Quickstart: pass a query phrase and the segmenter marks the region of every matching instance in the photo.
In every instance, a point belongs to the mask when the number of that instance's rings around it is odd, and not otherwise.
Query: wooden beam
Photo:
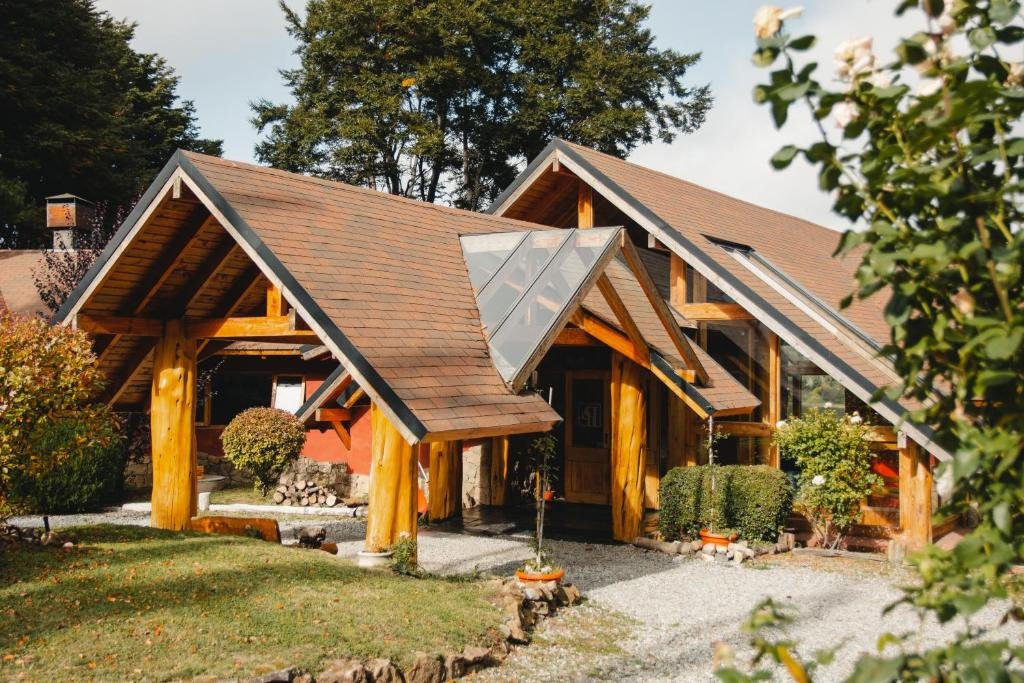
[[[219,317],[229,317],[235,315],[263,279],[261,271],[253,265],[247,274],[239,278],[231,289],[219,301],[215,310]],[[222,348],[226,343],[206,339],[200,341],[197,350],[200,356],[200,361],[209,356],[218,348]]]
[[[469,428],[430,432],[420,440],[424,443],[431,443],[443,441],[460,440],[491,439],[500,436],[507,436],[523,434],[535,434],[549,431],[561,421],[559,420],[551,421],[521,423],[484,428]]]
[[[600,346],[601,344],[583,330],[577,328],[567,327],[560,331],[554,342],[554,346],[574,346],[578,347],[595,346]]]
[[[197,509],[197,460],[195,440],[196,352],[195,341],[186,337],[182,320],[167,321],[165,333],[157,342],[154,357],[150,413],[153,475],[151,527],[173,530],[184,530]]]
[[[356,403],[360,399],[366,395],[364,390],[360,387],[357,387],[355,391],[346,399],[343,405],[344,408],[352,408]]]
[[[212,279],[219,275],[225,266],[240,247],[230,238],[216,249],[201,268],[191,278],[191,283],[183,294],[178,312],[180,316],[184,316],[206,290]]]
[[[648,273],[628,235],[624,233],[623,238],[622,252],[627,264],[639,283],[680,357],[690,370],[694,372],[697,381],[701,384],[708,384],[708,375],[685,339],[674,316]]]
[[[310,330],[297,330],[296,319],[293,310],[289,315],[257,317],[235,317],[204,319],[186,319],[186,334],[193,338],[218,339],[254,339],[265,338],[269,340],[279,337],[307,337],[313,341],[319,338]]]
[[[764,420],[772,429],[777,424],[781,416],[782,406],[781,384],[782,380],[781,355],[781,342],[779,336],[768,331],[768,382],[767,405],[763,406],[764,412]],[[770,465],[776,468],[781,467],[781,460],[779,450],[776,444],[772,443],[767,446],[767,460]]]
[[[646,445],[646,397],[642,368],[621,354],[613,354],[611,381],[611,500],[612,534],[617,541],[630,542],[639,536],[644,512],[644,497]]]
[[[391,549],[403,534],[415,541],[417,533],[417,500],[418,484],[416,458],[416,448],[408,443],[376,404],[371,404],[371,448],[370,483],[365,550],[369,552],[383,552]]]
[[[580,180],[578,184],[577,199],[577,228],[586,229],[594,227],[594,219],[593,192],[589,185]]]
[[[687,267],[685,262],[674,252],[670,254],[670,303],[678,310],[687,304]]]
[[[141,346],[134,351],[123,363],[123,370],[117,375],[113,377],[108,377],[108,382],[100,401],[112,407],[120,398],[153,350],[156,340],[155,338],[146,338],[141,342]]]
[[[572,323],[614,350],[647,369],[668,387],[671,392],[685,402],[687,406],[702,418],[707,418],[707,412],[680,388],[674,379],[665,374],[659,367],[651,363],[649,356],[645,357],[635,351],[632,342],[621,333],[594,316],[581,311],[573,315]],[[693,382],[693,375],[684,371],[680,371],[680,377],[688,382]]]
[[[157,294],[165,283],[178,269],[184,257],[198,241],[207,222],[214,220],[201,205],[194,210],[181,229],[176,232],[172,240],[147,270],[148,276],[137,288],[129,299],[135,304],[122,311],[133,315],[139,315]]]
[[[772,435],[773,427],[763,422],[737,422],[715,421],[715,433],[741,437],[767,437]]]
[[[428,513],[430,521],[440,521],[459,516],[462,508],[462,441],[457,441],[429,443],[429,477]]]
[[[282,295],[281,290],[275,285],[271,283],[267,285],[266,296],[266,315],[269,317],[282,316],[286,315],[288,306]]]
[[[80,329],[93,334],[110,334],[122,336],[136,336],[159,337],[164,334],[164,325],[162,320],[127,316],[95,315],[80,313],[75,316],[75,326]]]
[[[343,446],[347,450],[351,451],[351,435],[349,430],[341,421],[331,421],[330,423],[341,441]]]
[[[687,319],[695,321],[718,321],[751,320],[755,318],[741,306],[737,304],[723,303],[688,303],[674,306]]]
[[[507,436],[493,437],[491,443],[490,474],[489,479],[490,505],[503,506],[507,503],[509,466],[509,440]]]
[[[900,440],[903,444],[899,449],[899,494],[900,524],[903,538],[909,550],[918,550],[932,542],[932,497],[933,479],[928,454],[922,452],[916,443],[901,435]]]
[[[320,408],[315,411],[315,421],[322,422],[342,422],[351,420],[351,414],[349,409],[329,407],[327,408]]]
[[[634,349],[639,353],[649,357],[649,351],[646,341],[625,305],[606,274],[602,273],[596,281],[597,287],[608,304],[627,336],[633,343]]]
[[[304,352],[301,355],[302,360],[307,361],[316,359],[322,356],[328,355],[331,353],[326,345],[318,345]]]

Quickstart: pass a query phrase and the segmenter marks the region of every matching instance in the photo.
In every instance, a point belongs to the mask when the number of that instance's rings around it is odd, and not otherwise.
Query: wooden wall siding
[[[429,443],[429,492],[428,496],[429,516],[431,521],[443,520],[459,516],[462,506],[462,441],[457,441]]]
[[[369,552],[383,552],[391,548],[403,534],[407,534],[415,541],[417,530],[417,495],[418,489],[416,455],[416,447],[409,445],[380,409],[375,404],[371,406],[371,426],[372,434],[370,483],[365,550]]]
[[[640,533],[644,510],[645,459],[646,439],[646,400],[645,373],[641,367],[618,353],[613,353],[611,381],[611,499],[612,535],[616,540],[628,542],[636,538]]]
[[[498,506],[506,505],[508,499],[509,453],[509,437],[493,437],[491,441],[490,488],[490,504]]]
[[[151,434],[153,454],[153,476],[151,526],[171,530],[184,530],[196,512],[197,504],[195,425],[196,361],[195,341],[185,337],[182,321],[168,321],[165,327],[165,335],[157,342],[152,380]]]
[[[932,542],[932,499],[933,479],[928,454],[921,451],[917,444],[907,439],[905,445],[899,449],[899,481],[900,525],[904,538],[909,549],[919,549]]]

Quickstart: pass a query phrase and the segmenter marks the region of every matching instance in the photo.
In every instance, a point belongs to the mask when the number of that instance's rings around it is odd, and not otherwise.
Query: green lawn
[[[218,490],[211,493],[211,504],[229,504],[238,503],[259,504],[274,505],[271,495],[264,496],[259,493],[251,486],[243,486]]]
[[[294,549],[240,537],[212,536],[108,525],[71,529],[76,546],[68,551],[25,546],[0,552],[0,679],[59,680],[94,678],[104,680],[190,678],[196,676],[240,676],[296,665],[315,671],[322,661],[340,657],[388,657],[407,665],[414,651],[440,652],[461,650],[466,644],[490,644],[496,640],[500,616],[492,586],[477,581],[401,577],[384,572],[367,572],[319,551]]]

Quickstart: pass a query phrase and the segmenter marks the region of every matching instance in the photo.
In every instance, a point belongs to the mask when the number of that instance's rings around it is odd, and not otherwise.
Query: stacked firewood
[[[274,502],[285,506],[308,506],[333,507],[344,504],[342,500],[336,493],[319,485],[314,481],[299,477],[293,478],[283,474],[273,496]]]

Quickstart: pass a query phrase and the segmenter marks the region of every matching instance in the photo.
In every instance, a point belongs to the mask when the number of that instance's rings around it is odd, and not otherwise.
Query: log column
[[[197,468],[195,436],[196,364],[196,341],[185,337],[183,320],[165,322],[164,335],[157,340],[154,351],[150,414],[153,476],[151,527],[173,530],[184,529],[197,510]]]
[[[611,382],[611,505],[613,538],[620,541],[630,542],[639,536],[644,512],[644,486],[646,435],[646,399],[644,389],[644,371],[640,366],[618,353],[613,353]]]
[[[416,448],[407,442],[376,404],[371,404],[371,456],[369,500],[365,546],[366,552],[384,552],[391,548],[403,532],[408,533],[415,541],[417,529],[417,494],[418,490]]]
[[[509,440],[507,436],[491,438],[491,453],[489,479],[490,489],[490,505],[503,506],[507,503],[509,462]]]
[[[672,392],[666,392],[667,407],[668,455],[666,468],[671,469],[675,467],[697,465],[697,450],[691,437],[692,425],[691,412],[684,402]]]
[[[429,443],[429,517],[431,521],[439,521],[458,516],[461,511],[462,486],[462,441],[457,441]]]
[[[901,434],[897,437],[900,444],[899,453],[899,495],[900,525],[908,549],[917,550],[932,542],[932,492],[933,480],[928,461],[928,454],[922,452],[918,445]]]

